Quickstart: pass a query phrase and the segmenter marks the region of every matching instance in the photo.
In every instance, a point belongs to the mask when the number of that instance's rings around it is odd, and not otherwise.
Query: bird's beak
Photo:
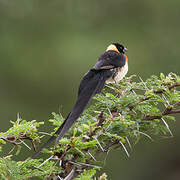
[[[125,48],[123,49],[124,53],[129,49]]]

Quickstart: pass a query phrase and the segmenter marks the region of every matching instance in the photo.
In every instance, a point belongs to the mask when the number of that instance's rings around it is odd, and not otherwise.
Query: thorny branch
[[[177,109],[169,108],[168,107],[163,111],[161,116],[146,116],[145,118],[146,120],[161,119],[164,115],[175,114],[180,113],[180,109]],[[176,107],[174,106],[180,106],[180,102],[176,103],[172,106]]]
[[[17,146],[25,142],[22,140],[29,140],[32,144],[34,151],[36,151],[36,147],[34,142],[32,138],[28,137],[27,134],[23,133],[19,135],[21,136],[17,137],[16,135],[12,135],[5,137],[7,136],[1,137],[0,138],[1,139],[2,139],[7,142],[14,145],[15,146]]]
[[[95,157],[100,153],[104,153],[108,154],[111,148],[122,147],[129,157],[129,154],[125,146],[125,145],[129,145],[131,150],[131,145],[129,140],[121,141],[121,137],[127,140],[130,136],[126,134],[122,136],[117,133],[120,137],[114,136],[108,136],[108,138],[101,140],[101,135],[104,135],[106,133],[111,135],[111,132],[107,130],[109,130],[114,122],[118,120],[118,124],[121,120],[123,121],[125,119],[123,114],[120,107],[120,110],[112,109],[108,108],[109,115],[106,118],[105,110],[99,109],[100,112],[98,116],[97,121],[92,124],[88,126],[88,130],[82,135],[84,135],[80,142],[85,143],[92,142],[90,141],[95,140],[96,144],[95,144],[97,148],[93,152],[91,146],[87,148],[81,149],[76,147],[73,143],[73,139],[79,138],[76,135],[71,137],[67,144],[59,144],[58,148],[54,150],[53,155],[41,164],[39,167],[41,167],[49,161],[54,159],[58,163],[60,168],[63,169],[60,173],[56,173],[54,180],[60,179],[67,180],[72,180],[78,175],[82,173],[84,169],[95,168],[101,168],[95,164],[98,162]],[[143,120],[148,120],[161,119],[164,123],[169,131],[171,134],[171,132],[163,118],[163,116],[180,113],[180,102],[175,101],[176,103],[166,106],[157,116],[149,115],[146,113],[142,113],[141,119],[143,124]],[[147,101],[152,101],[151,96],[146,95],[142,96],[138,96],[133,88],[137,86],[130,86],[131,89],[125,86],[125,87],[120,94],[121,89],[115,85],[115,87],[119,93],[117,97],[121,99],[129,93],[129,90],[134,93],[138,97],[136,101],[132,101],[133,103],[126,106],[128,110],[133,114],[135,114],[134,108],[140,104]],[[0,137],[0,138],[7,142],[17,146],[23,143],[22,139],[23,140],[28,139],[32,144],[35,151],[36,147],[34,141],[26,134],[20,134],[20,136],[13,135],[8,137]],[[133,136],[136,136],[138,134],[142,134],[152,139],[149,135],[145,133],[147,131],[141,131],[137,125],[137,129],[133,129]],[[177,83],[171,82],[175,84],[170,85],[164,84],[167,88],[173,92],[173,88],[180,87],[180,83],[175,82]],[[152,93],[157,94],[160,96],[165,94],[165,90],[159,89],[161,90],[152,91]],[[87,156],[82,161],[80,160],[83,156]],[[143,83],[147,90],[149,89],[143,81]],[[141,122],[137,122],[138,125],[142,123]],[[127,82],[131,84],[130,80]],[[112,134],[115,135],[114,130]],[[142,118],[144,115],[144,119]],[[136,119],[134,122],[136,123]]]
[[[169,90],[170,90],[176,87],[180,86],[180,83],[175,83],[171,85],[168,85]],[[156,91],[153,92],[158,94],[161,93],[162,93],[165,91],[163,90],[158,90]]]
[[[169,107],[165,108],[165,109],[161,114],[163,115],[159,116],[147,116],[149,115],[145,116],[145,118],[146,120],[161,119],[163,116],[171,114],[175,114],[180,113],[180,109],[173,109],[173,107],[177,107],[180,106],[180,102],[175,103],[170,109]],[[103,122],[107,120],[106,119],[103,115],[103,110],[99,115],[98,117],[98,121],[96,127],[93,131],[92,131],[91,127],[90,130],[89,137],[93,137],[95,134],[97,137],[100,136],[96,134],[96,132],[99,128],[103,129]],[[103,151],[101,150],[97,152],[101,153],[99,152],[108,152],[109,150],[112,146],[117,145],[119,146],[120,144],[119,139],[118,141],[117,139],[112,142],[108,144],[104,147],[103,146]],[[176,83],[172,85],[170,85],[168,86],[169,90],[170,90],[176,87],[180,86],[180,83]],[[159,91],[154,91],[154,93],[159,94],[163,94],[164,92],[164,90],[157,90]],[[145,101],[150,99],[151,98],[147,97],[143,99],[140,99],[140,102]],[[113,114],[117,112],[109,112]],[[112,118],[113,120],[113,115]],[[86,141],[85,139],[84,141]]]
[[[65,161],[64,158],[66,155],[67,151],[68,151],[72,148],[71,146],[67,146],[63,152],[54,154],[63,162],[61,166],[65,168],[66,175],[65,176],[62,174],[66,180],[72,179],[84,169],[86,169],[86,165],[89,166],[95,166],[90,164],[89,163],[87,160],[85,164],[76,162],[76,161],[78,158],[79,157],[78,154],[73,159],[69,159],[69,161]],[[88,137],[92,138],[95,137],[97,138],[100,134],[96,132],[100,129],[102,130],[100,131],[105,131],[104,127],[103,126],[103,122],[107,120],[106,119],[103,114],[103,112],[102,110],[98,117],[98,119],[96,125],[94,129],[90,126]],[[176,102],[172,107],[168,107],[162,112],[160,116],[145,116],[145,119],[148,120],[160,119],[164,116],[169,114],[173,114],[180,113],[180,109],[173,109],[174,107],[178,108],[176,107],[180,106],[180,102]],[[114,141],[108,144],[102,149],[96,152],[99,153],[108,153],[110,148],[111,148],[116,145],[118,145],[118,147],[122,145],[125,146],[117,139],[114,140]],[[176,83],[172,85],[170,85],[168,86],[169,90],[170,90],[176,87],[180,86],[180,83]],[[146,97],[144,98],[139,100],[139,102],[144,102],[142,101],[150,100],[150,97]],[[118,112],[112,111],[114,112],[110,112],[112,120],[117,113]],[[154,91],[154,93],[159,94],[163,94],[164,92],[164,90],[157,90],[159,91]],[[84,142],[88,141],[87,139],[83,138],[82,141]],[[86,152],[89,152],[89,148],[88,149],[87,147]],[[131,111],[133,108],[134,107],[130,107]],[[94,160],[96,158],[90,157]]]

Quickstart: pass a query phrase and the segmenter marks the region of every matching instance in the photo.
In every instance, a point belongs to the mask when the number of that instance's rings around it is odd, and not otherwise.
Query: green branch
[[[36,146],[42,138],[38,129],[42,122],[30,121],[25,121],[18,117],[18,121],[12,122],[13,127],[4,133],[0,133],[0,139],[1,147],[5,146],[6,142],[12,144],[13,148],[8,155],[2,156],[0,160],[0,175],[1,179],[27,179],[31,177],[38,177],[41,179],[49,178],[69,180],[72,179],[80,180],[85,179],[92,179],[95,175],[96,171],[103,167],[104,160],[98,158],[97,154],[102,153],[106,154],[113,148],[121,148],[128,157],[133,146],[137,143],[142,136],[144,136],[152,140],[156,137],[165,136],[173,136],[168,124],[170,121],[175,119],[174,114],[180,113],[180,77],[173,73],[171,73],[167,76],[161,73],[160,77],[154,76],[144,81],[139,77],[133,76],[125,78],[118,84],[107,85],[102,93],[94,97],[94,102],[81,116],[78,121],[65,136],[60,140],[58,146],[42,150],[49,157],[46,159],[34,159],[28,158],[23,161],[13,161],[13,151],[17,146],[17,155],[21,149],[26,148],[30,149],[32,153],[36,150]],[[64,120],[63,116],[60,114],[53,113],[54,118],[49,120],[55,127],[54,131],[61,125]],[[98,180],[105,180],[108,178],[104,173]]]

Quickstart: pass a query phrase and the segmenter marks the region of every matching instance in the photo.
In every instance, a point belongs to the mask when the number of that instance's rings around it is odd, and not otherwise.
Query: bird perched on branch
[[[52,141],[56,139],[56,143],[55,144],[59,143],[59,141],[64,135],[71,127],[80,116],[83,111],[92,97],[101,92],[106,82],[107,83],[114,83],[118,82],[127,74],[128,70],[128,60],[126,54],[125,56],[125,51],[127,50],[124,46],[118,43],[113,43],[108,46],[106,50],[99,58],[97,62],[92,69],[89,70],[84,76],[79,86],[78,95],[76,102],[72,110],[59,128],[49,139],[44,145],[42,145],[38,151],[34,153],[33,157],[37,156],[42,150],[44,148],[48,146]]]

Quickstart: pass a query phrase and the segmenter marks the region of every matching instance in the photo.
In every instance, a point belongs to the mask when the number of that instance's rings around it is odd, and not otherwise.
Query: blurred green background
[[[96,0],[86,1],[78,0],[0,0],[0,113],[1,131],[7,130],[10,126],[9,120],[15,120],[18,112],[23,118],[29,120],[34,119],[47,122],[53,111],[58,112],[60,108],[64,116],[70,111],[76,98],[78,85],[82,77],[95,63],[97,59],[111,42],[120,42],[128,48],[129,70],[128,75],[135,74],[139,75],[144,79],[148,78],[151,74],[159,75],[160,72],[167,73],[172,72],[179,73],[180,65],[180,34],[180,0],[132,0],[110,0],[112,1]],[[177,116],[177,121],[169,124],[176,138],[158,140],[152,143],[146,138],[136,145],[129,159],[122,150],[110,151],[105,168],[109,178],[115,180],[149,180],[153,179],[158,180],[180,180],[180,133],[178,129],[180,128],[179,116]],[[50,131],[51,127],[44,129]]]

